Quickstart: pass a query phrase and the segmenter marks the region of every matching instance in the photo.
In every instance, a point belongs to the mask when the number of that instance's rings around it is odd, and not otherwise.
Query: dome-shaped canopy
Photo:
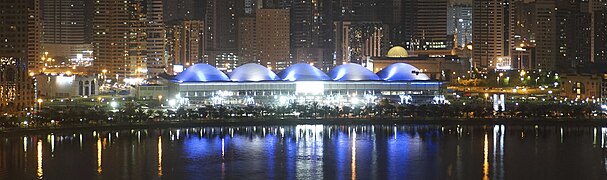
[[[263,81],[280,80],[276,74],[265,67],[258,64],[250,63],[249,64],[245,64],[240,66],[233,70],[230,74],[230,79],[233,81]]]
[[[175,77],[175,80],[181,82],[202,82],[223,81],[230,81],[230,80],[227,75],[220,71],[214,67],[208,64],[194,64],[186,69],[186,70],[182,72]]]
[[[340,81],[354,81],[375,80],[380,80],[380,78],[375,74],[373,72],[358,64],[354,64],[350,63],[351,64],[345,64],[335,67],[329,74],[329,75],[333,80]]]
[[[309,64],[305,63],[297,63],[299,64],[294,64],[290,66],[279,73],[278,75],[282,80],[287,81],[318,81],[331,80],[331,78],[325,74],[325,73],[313,66]]]
[[[408,57],[408,53],[406,49],[400,46],[394,46],[388,51],[387,56],[388,57],[395,58],[399,58]]]
[[[419,72],[420,70],[413,66],[409,64],[403,63],[396,63],[388,66],[376,74],[382,79],[388,81],[402,81],[423,80],[427,80],[431,79],[425,74]]]

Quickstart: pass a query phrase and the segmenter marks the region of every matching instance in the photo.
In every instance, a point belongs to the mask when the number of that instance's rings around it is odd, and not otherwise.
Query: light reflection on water
[[[444,126],[422,125],[395,126],[389,125],[348,126],[299,125],[295,126],[265,126],[146,129],[68,132],[57,132],[42,134],[0,136],[0,179],[204,179],[208,178],[235,179],[530,179],[607,179],[607,173],[607,128],[601,127],[517,126]]]

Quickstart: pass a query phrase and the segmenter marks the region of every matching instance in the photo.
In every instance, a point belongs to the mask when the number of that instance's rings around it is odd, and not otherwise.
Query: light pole
[[[41,109],[41,105],[43,101],[43,99],[39,99],[41,98],[37,99],[38,107],[37,106],[37,111],[38,113]]]
[[[161,107],[162,107],[162,98],[163,96],[162,95],[158,95],[158,99]]]

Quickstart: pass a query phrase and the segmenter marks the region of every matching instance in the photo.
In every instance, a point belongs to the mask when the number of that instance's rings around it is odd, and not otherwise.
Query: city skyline
[[[102,78],[99,89],[111,84],[133,85],[158,83],[185,70],[195,64],[208,64],[227,74],[243,64],[257,63],[277,73],[294,64],[307,63],[326,73],[343,64],[356,63],[376,73],[392,63],[406,63],[416,67],[434,79],[449,82],[456,80],[487,76],[496,72],[547,71],[573,76],[587,74],[589,78],[603,75],[606,63],[607,5],[603,0],[562,2],[554,0],[524,1],[520,0],[462,1],[438,0],[316,0],[312,1],[296,0],[210,0],[204,1],[182,0],[173,3],[160,0],[144,0],[122,1],[112,0],[90,1],[29,0],[18,7],[25,8],[4,19],[19,19],[20,21],[7,21],[6,28],[14,31],[4,31],[4,59],[15,59],[27,64],[28,69],[20,69],[26,74],[72,75]],[[387,56],[394,47],[403,47],[408,55],[397,58]],[[5,9],[15,6],[7,1]],[[19,82],[29,83],[26,77]],[[30,102],[38,97],[28,97]],[[30,89],[35,92],[33,84]]]

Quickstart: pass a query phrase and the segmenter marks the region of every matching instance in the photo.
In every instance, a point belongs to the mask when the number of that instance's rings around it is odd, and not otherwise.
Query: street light
[[[43,101],[43,99],[37,99],[38,107],[38,112],[41,108],[41,105]]]

